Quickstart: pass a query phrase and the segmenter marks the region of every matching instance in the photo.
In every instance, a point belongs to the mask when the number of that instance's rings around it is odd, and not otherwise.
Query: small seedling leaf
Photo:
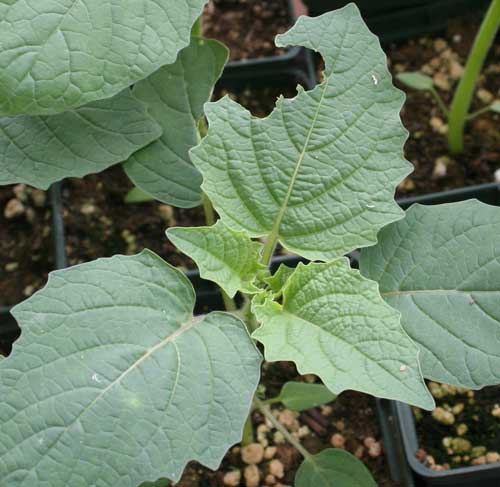
[[[319,453],[305,459],[297,472],[295,479],[295,487],[376,487],[377,485],[366,466],[356,457],[344,450],[338,449],[326,449]]]
[[[404,84],[408,87],[414,89],[422,91],[428,91],[433,89],[434,85],[433,79],[428,76],[418,72],[404,72],[396,75],[397,80]]]
[[[336,399],[336,395],[331,392],[327,387],[321,384],[312,384],[301,382],[287,382],[283,387],[277,399],[288,409],[295,411],[301,411],[313,408],[330,402]]]
[[[217,283],[231,298],[239,291],[252,294],[260,291],[254,282],[260,270],[265,270],[265,266],[258,263],[262,249],[262,244],[251,240],[245,233],[229,229],[220,219],[216,224],[210,227],[195,227],[191,228],[179,227],[167,229],[167,236],[181,251],[193,259],[199,268],[201,277]]]

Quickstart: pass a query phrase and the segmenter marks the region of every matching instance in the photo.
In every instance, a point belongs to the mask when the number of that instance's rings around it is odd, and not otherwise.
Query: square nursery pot
[[[235,74],[251,77],[257,74],[267,73],[271,71],[281,70],[293,67],[305,71],[308,77],[314,77],[315,70],[312,52],[304,48],[295,46],[288,48],[284,54],[264,57],[230,61],[226,66],[222,77],[231,76]],[[299,16],[298,13],[295,0],[287,0],[290,26],[294,25]]]
[[[50,199],[50,204],[52,216],[52,229],[54,260],[56,269],[60,269],[67,266],[67,262],[65,250],[65,245],[64,228],[62,215],[61,194],[61,184],[57,183],[52,185],[49,191]],[[8,353],[10,349],[12,342],[19,336],[20,332],[16,322],[10,312],[11,307],[0,306],[0,352]]]
[[[445,30],[449,19],[455,17],[465,15],[472,12],[480,12],[486,9],[491,0],[358,0],[354,0],[365,20],[372,31],[380,37],[382,43],[396,42]],[[342,7],[349,3],[349,0],[303,0],[308,6],[310,15],[319,15]]]
[[[404,487],[435,487],[439,486],[460,487],[500,487],[500,464],[492,464],[459,468],[446,471],[433,471],[418,461],[414,454],[419,448],[416,425],[411,408],[407,405],[399,402],[384,400],[377,400],[377,410],[381,426],[382,433],[391,476],[395,481],[401,482]],[[474,198],[491,205],[500,206],[500,184],[485,184],[451,191],[412,198],[397,200],[401,207],[405,209],[415,203],[431,205],[456,202]]]

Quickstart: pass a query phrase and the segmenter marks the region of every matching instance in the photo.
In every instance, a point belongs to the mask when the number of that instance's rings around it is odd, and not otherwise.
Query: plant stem
[[[203,33],[203,16],[201,15],[197,20],[193,26],[192,31],[192,35],[196,37],[202,37]]]
[[[487,54],[494,40],[500,21],[500,0],[492,0],[489,8],[485,16],[477,34],[466,64],[464,74],[456,90],[450,110],[448,121],[449,128],[448,133],[448,141],[449,149],[452,154],[458,154],[463,152],[464,148],[464,131],[467,115],[472,99],[476,84]]]
[[[435,88],[431,88],[430,92],[431,92],[437,103],[440,109],[447,118],[449,115],[449,111],[445,104],[444,104],[443,100]]]
[[[254,436],[252,420],[252,416],[251,412],[248,416],[244,426],[242,441],[242,446],[246,446],[252,443],[254,443],[255,439]]]
[[[203,193],[202,199],[203,201],[203,206],[205,217],[206,225],[209,226],[213,225],[215,222],[215,215],[213,207],[208,197]]]
[[[269,406],[255,396],[254,401],[255,407],[262,413],[285,438],[292,446],[294,446],[305,459],[311,458],[312,456],[302,445],[299,440],[294,437],[274,416]]]
[[[271,234],[268,238],[264,246],[261,262],[263,264],[267,267],[269,266],[276,247],[277,241],[278,239]]]
[[[491,109],[491,105],[489,105],[487,106],[482,108],[474,112],[469,114],[466,118],[467,121],[471,120],[482,114],[490,111]]]

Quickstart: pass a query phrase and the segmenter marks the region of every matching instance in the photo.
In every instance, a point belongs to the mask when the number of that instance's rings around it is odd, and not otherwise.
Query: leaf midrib
[[[276,243],[279,237],[280,227],[289,203],[302,163],[304,159],[321,109],[331,77],[328,77],[324,84],[323,89],[312,123],[305,140],[303,148],[296,163],[294,171],[283,202],[277,215],[271,231],[268,238],[268,241]]]

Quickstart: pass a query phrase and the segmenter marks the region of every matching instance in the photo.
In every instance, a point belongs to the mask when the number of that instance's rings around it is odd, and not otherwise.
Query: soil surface
[[[500,115],[489,112],[478,117],[466,125],[465,152],[457,156],[451,156],[448,152],[447,139],[447,121],[430,93],[415,91],[405,87],[396,81],[397,85],[407,93],[407,101],[402,112],[403,123],[410,133],[405,149],[406,158],[414,164],[416,170],[399,187],[398,196],[418,195],[478,184],[495,182],[495,171],[500,168]],[[434,78],[438,92],[449,107],[479,25],[479,19],[469,17],[450,22],[447,34],[442,38],[423,38],[385,49],[389,57],[390,68],[394,75],[406,71],[420,71]],[[500,96],[500,44],[491,49],[481,75],[470,112],[478,110]],[[497,172],[497,182],[500,182],[500,174]]]
[[[264,0],[257,2],[250,0],[213,0],[206,6],[203,22],[203,29],[205,37],[216,39],[224,43],[230,50],[230,61],[260,58],[284,54],[284,49],[276,47],[274,41],[275,36],[286,31],[291,25],[290,13],[287,0]]]
[[[440,470],[475,465],[491,464],[500,462],[500,387],[488,387],[478,391],[474,391],[443,385],[431,383],[430,388],[436,400],[437,408],[431,413],[414,408],[414,412],[416,419],[420,449],[417,453],[417,458],[431,469]]]
[[[298,436],[309,451],[317,453],[326,448],[340,447],[356,455],[365,463],[380,487],[400,487],[400,484],[391,481],[387,475],[387,468],[373,399],[366,395],[350,391],[343,393],[333,402],[325,407],[315,408],[299,414],[280,407],[273,408],[275,415],[294,435]],[[264,448],[266,455],[276,449],[275,454],[270,458],[265,458],[257,464],[259,481],[258,486],[275,486],[280,487],[292,485],[296,471],[303,459],[294,448],[287,444],[271,425],[258,412],[254,412],[253,417],[256,442]],[[189,465],[182,479],[175,487],[223,487],[229,473],[232,478],[240,476],[242,480],[234,486],[245,486],[245,472],[252,469],[242,458],[241,446],[232,447],[225,458],[218,472],[213,472],[194,463]],[[274,397],[278,394],[282,384],[288,380],[315,381],[313,376],[298,376],[293,365],[286,362],[277,362],[263,367],[263,382],[266,386],[266,397]],[[271,472],[281,473],[282,469],[283,477],[274,475],[270,478]]]
[[[48,273],[54,268],[51,216],[49,205],[49,194],[38,190],[34,190],[23,185],[0,187],[0,307],[14,305],[25,299],[45,284]]]

